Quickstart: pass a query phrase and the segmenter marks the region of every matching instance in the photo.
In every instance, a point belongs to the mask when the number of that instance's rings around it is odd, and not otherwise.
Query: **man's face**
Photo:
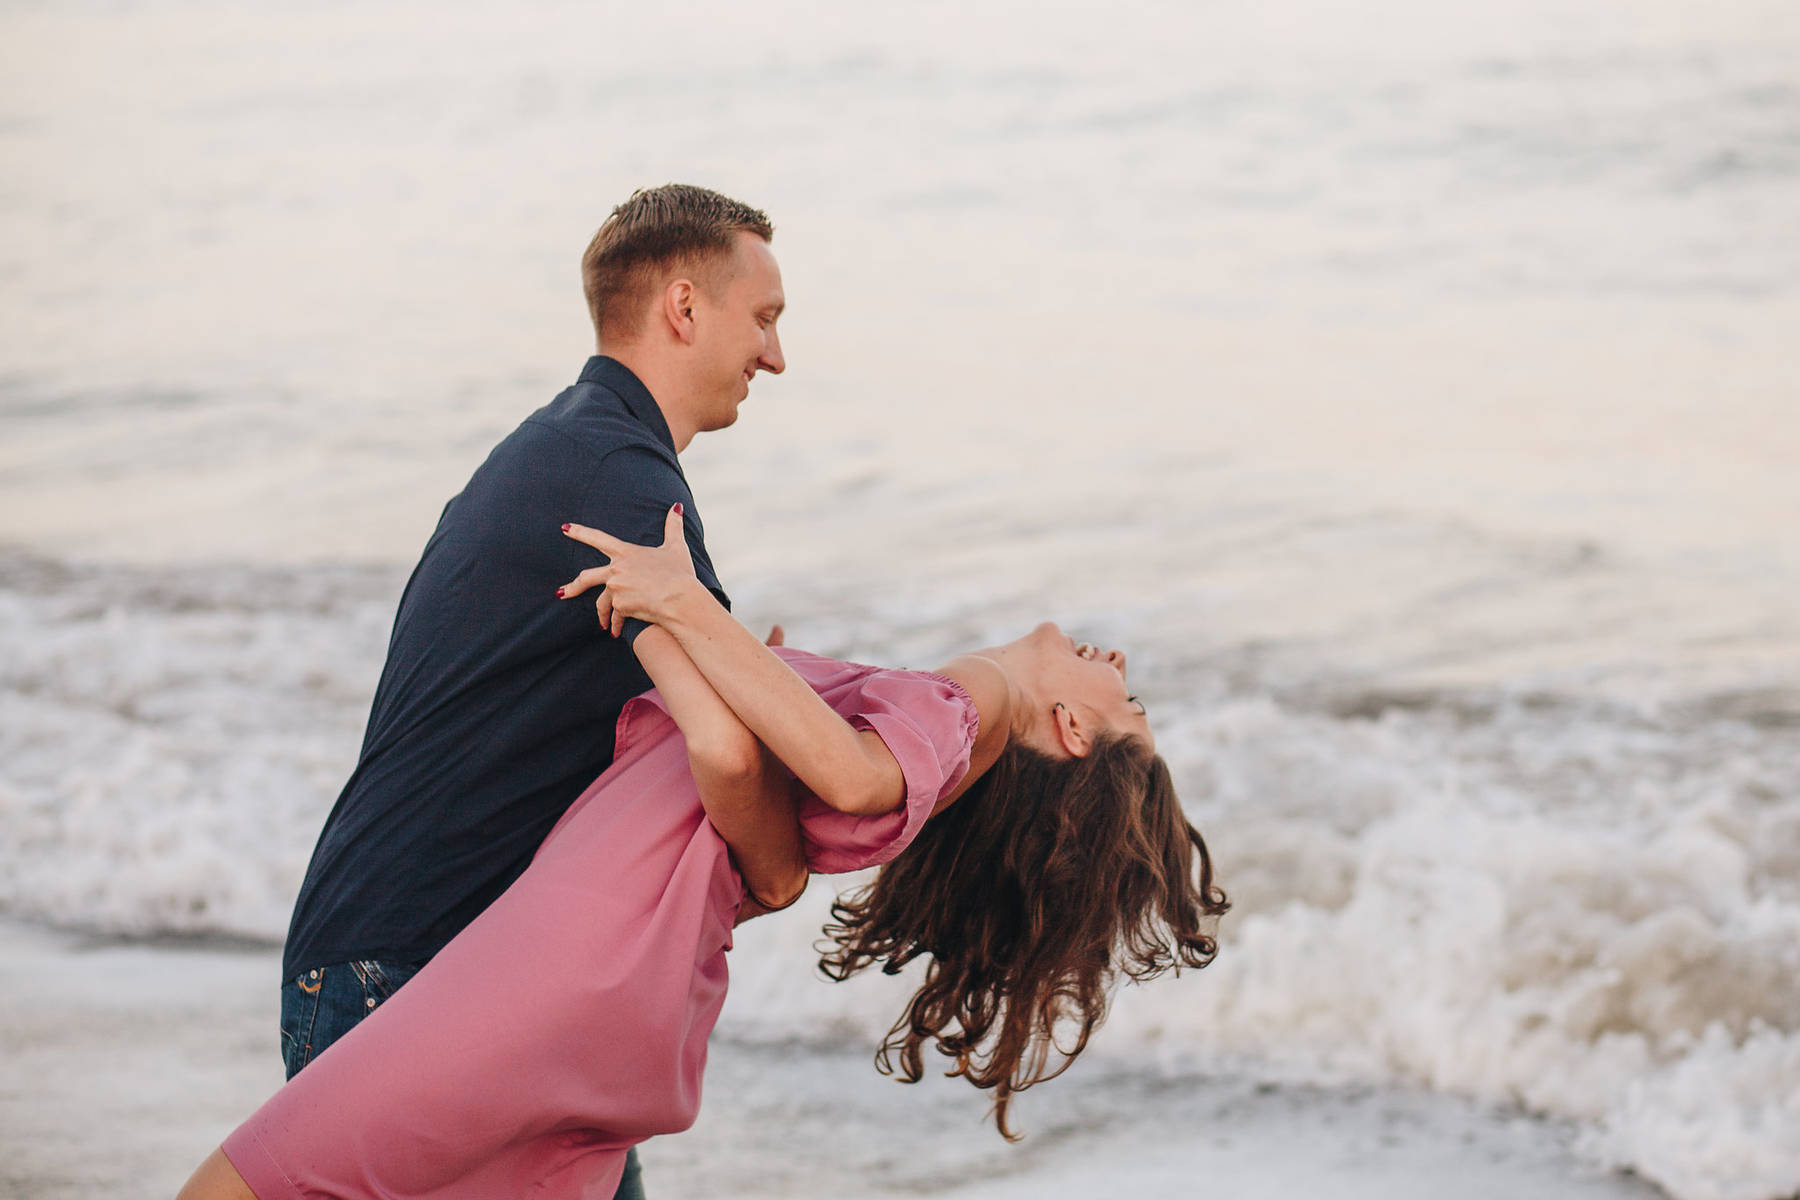
[[[693,393],[698,431],[725,428],[736,420],[738,406],[747,396],[751,379],[758,370],[778,374],[786,368],[776,327],[786,304],[780,273],[770,246],[753,233],[739,232],[724,285],[713,288],[699,287],[694,294],[694,364]]]

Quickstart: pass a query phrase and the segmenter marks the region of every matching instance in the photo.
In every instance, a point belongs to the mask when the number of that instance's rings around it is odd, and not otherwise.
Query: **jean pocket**
[[[281,993],[280,1042],[288,1077],[292,1077],[314,1057],[315,1032],[326,974],[326,968],[312,970],[285,982]]]

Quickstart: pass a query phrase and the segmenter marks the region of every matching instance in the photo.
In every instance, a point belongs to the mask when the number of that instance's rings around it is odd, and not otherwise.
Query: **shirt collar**
[[[674,441],[664,416],[648,389],[628,367],[611,357],[596,354],[588,360],[579,377],[579,381],[593,383],[610,390],[620,398],[629,412],[647,427],[672,452],[676,452]]]

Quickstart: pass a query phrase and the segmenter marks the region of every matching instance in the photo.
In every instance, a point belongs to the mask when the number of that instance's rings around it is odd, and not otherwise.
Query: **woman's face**
[[[1081,747],[1102,732],[1118,732],[1139,737],[1154,750],[1154,738],[1142,704],[1128,691],[1125,653],[1078,642],[1048,621],[1017,640],[979,652],[1000,664],[1018,693],[1024,712],[1015,718],[1015,726],[1033,741],[1042,741],[1047,734],[1053,746],[1060,743],[1072,753],[1086,753]]]

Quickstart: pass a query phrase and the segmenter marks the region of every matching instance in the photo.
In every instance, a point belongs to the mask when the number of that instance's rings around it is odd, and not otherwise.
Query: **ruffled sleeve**
[[[802,802],[800,814],[809,865],[814,872],[841,873],[888,862],[909,845],[942,797],[954,789],[966,773],[978,726],[977,708],[961,686],[946,677],[919,671],[875,670],[829,701],[854,727],[875,731],[894,755],[907,785],[904,804],[897,810],[872,817],[839,813],[809,793]]]

